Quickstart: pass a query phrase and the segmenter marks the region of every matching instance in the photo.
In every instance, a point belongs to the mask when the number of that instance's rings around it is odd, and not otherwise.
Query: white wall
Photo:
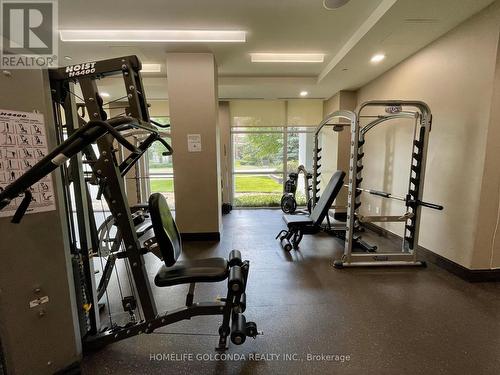
[[[149,113],[151,117],[166,117],[170,116],[170,112],[168,100],[148,100],[149,108]]]
[[[430,137],[424,196],[426,200],[443,204],[446,209],[441,212],[423,208],[420,236],[420,245],[466,267],[485,269],[490,268],[489,256],[484,256],[474,245],[477,227],[486,143],[490,117],[500,23],[500,1],[494,4],[375,80],[360,89],[358,93],[358,104],[370,99],[407,99],[422,100],[429,104],[434,116],[433,128]],[[395,193],[405,192],[408,183],[409,145],[410,129],[396,126],[382,126],[369,136],[365,148],[365,165],[363,186],[368,187],[386,189]],[[401,213],[402,205],[387,201],[382,213]],[[373,206],[380,206],[380,199],[367,197],[363,200]],[[392,231],[400,230],[392,224],[387,227]]]
[[[496,68],[489,129],[488,130],[485,161],[483,175],[483,181],[481,189],[481,198],[479,208],[480,214],[477,223],[477,231],[475,245],[475,254],[472,266],[479,267],[489,263],[491,268],[500,268],[500,236],[498,235],[500,216],[500,171],[498,165],[500,158],[500,106],[498,105],[500,102],[500,53],[497,53]]]

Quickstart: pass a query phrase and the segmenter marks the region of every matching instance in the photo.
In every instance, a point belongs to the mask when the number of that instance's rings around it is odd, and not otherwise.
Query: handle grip
[[[369,192],[370,194],[380,196],[385,198],[389,198],[390,196],[390,194],[382,191],[373,190],[369,190]]]
[[[140,153],[140,150],[123,137],[111,124],[105,121],[95,120],[91,121],[89,121],[89,124],[103,127],[121,144],[130,151],[134,153]]]
[[[167,124],[165,125],[150,119],[150,121],[149,122],[157,126],[157,127],[164,128],[170,128],[170,124]]]
[[[165,152],[164,151],[163,156],[169,156],[173,154],[173,150],[171,146],[163,139],[160,137],[159,136],[156,140],[162,144],[167,150],[167,152]]]
[[[420,201],[417,203],[421,206],[437,210],[442,210],[445,208],[441,205],[439,205],[427,202],[421,201]]]

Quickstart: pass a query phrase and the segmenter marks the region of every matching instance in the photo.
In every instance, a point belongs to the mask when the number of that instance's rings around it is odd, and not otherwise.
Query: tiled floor
[[[214,348],[217,343],[218,317],[200,317],[164,328],[151,335],[143,335],[115,343],[85,358],[82,365],[84,374],[231,374],[236,373],[259,374],[310,374],[500,374],[500,283],[470,284],[445,271],[431,265],[427,268],[333,269],[330,264],[334,254],[342,252],[342,241],[328,235],[306,236],[299,251],[286,254],[274,237],[283,226],[280,210],[239,210],[225,216],[223,237],[220,243],[189,242],[185,244],[184,257],[226,256],[232,248],[240,249],[251,262],[250,276],[247,289],[247,319],[256,321],[265,334],[254,340],[250,339],[242,346],[231,345],[225,361],[216,359]],[[183,306],[187,285],[161,289],[154,287],[160,311]],[[215,296],[223,294],[225,283],[197,285],[195,300],[212,300]],[[153,278],[161,263],[148,254],[148,268]],[[320,355],[312,360],[310,355]]]

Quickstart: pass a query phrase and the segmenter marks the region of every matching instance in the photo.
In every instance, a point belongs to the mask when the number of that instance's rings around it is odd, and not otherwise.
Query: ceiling
[[[492,0],[352,0],[338,10],[326,10],[322,5],[322,0],[209,0],[122,0],[118,2],[88,0],[84,2],[59,1],[59,29],[196,29],[243,30],[247,32],[247,43],[157,43],[60,42],[59,56],[71,56],[71,61],[62,60],[68,64],[133,54],[138,55],[143,63],[162,63],[162,73],[144,73],[144,83],[150,99],[167,99],[165,64],[167,52],[213,52],[219,67],[219,98],[297,98],[301,90],[308,90],[309,97],[327,98],[342,89],[356,89],[378,76],[493,2]],[[325,53],[324,63],[251,63],[250,52]],[[101,86],[113,96],[120,94],[123,84],[118,80],[109,79]],[[370,64],[370,57],[377,52],[386,53],[386,60],[376,65]]]

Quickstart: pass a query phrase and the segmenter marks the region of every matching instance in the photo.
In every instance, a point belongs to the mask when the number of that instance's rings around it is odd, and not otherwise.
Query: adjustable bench
[[[322,230],[322,224],[325,219],[329,220],[329,210],[337,196],[343,186],[345,175],[344,171],[337,171],[332,176],[319,200],[309,216],[301,215],[284,215],[283,218],[287,226],[288,230],[283,230],[275,237],[280,239],[281,244],[286,251],[291,251],[291,249],[298,249],[301,240],[304,234],[315,234]]]

